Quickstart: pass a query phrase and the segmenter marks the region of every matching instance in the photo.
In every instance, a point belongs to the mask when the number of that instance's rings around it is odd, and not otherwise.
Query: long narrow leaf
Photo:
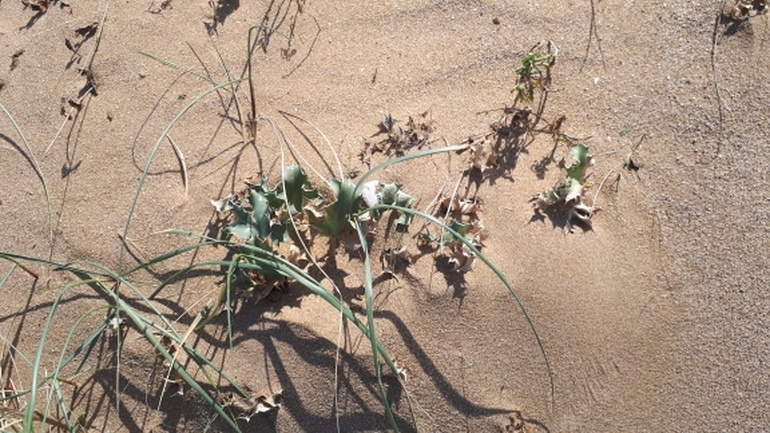
[[[370,170],[363,174],[356,185],[356,191],[360,191],[366,179],[378,171],[392,165],[398,164],[405,161],[424,157],[436,154],[445,153],[462,150],[467,148],[467,145],[457,145],[434,149],[431,149],[410,154],[395,158],[389,159],[379,164]]]
[[[63,296],[69,290],[62,290],[53,303],[49,311],[48,316],[45,321],[39,338],[40,340],[33,363],[32,368],[30,392],[24,415],[23,429],[24,433],[30,433],[34,432],[33,423],[36,413],[35,409],[36,403],[36,395],[39,387],[38,380],[44,350],[47,336],[49,330],[55,313],[60,302]]]
[[[192,75],[215,86],[216,82],[209,78],[190,69],[176,64],[168,60],[152,54],[142,51],[138,53],[158,62],[163,65],[180,71],[184,73]]]
[[[385,389],[382,382],[381,371],[376,348],[377,341],[374,320],[374,306],[372,284],[371,265],[368,251],[368,247],[365,236],[365,231],[361,225],[361,222],[357,220],[357,231],[365,257],[364,261],[365,271],[365,280],[364,284],[365,292],[365,300],[367,315],[367,321],[370,334],[370,341],[372,346],[373,364],[378,385],[381,396],[381,400],[386,412],[387,417],[394,431],[398,432],[399,430],[394,418],[387,396]]]
[[[46,201],[50,233],[51,237],[53,236],[54,222],[54,218],[51,199],[47,183],[35,156],[27,140],[18,124],[16,122],[14,118],[6,108],[0,103],[0,110],[2,110],[10,121],[20,138],[25,147],[27,154],[27,156],[31,162],[34,170],[42,184]]]
[[[236,83],[243,80],[235,80],[212,87],[201,94],[194,99],[179,112],[164,130],[158,138],[149,156],[140,178],[138,186],[130,207],[126,222],[122,235],[125,240],[128,232],[139,197],[142,190],[151,165],[158,150],[161,144],[170,131],[183,116],[195,105],[206,96],[218,90]],[[123,258],[125,251],[125,245],[121,244],[118,262],[118,270],[122,267]]]

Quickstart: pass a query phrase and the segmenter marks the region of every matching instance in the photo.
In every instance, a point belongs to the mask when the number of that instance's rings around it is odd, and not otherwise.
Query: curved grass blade
[[[444,148],[431,149],[410,154],[395,158],[389,159],[379,164],[370,170],[363,174],[356,185],[356,191],[360,191],[366,179],[376,172],[389,166],[401,163],[401,162],[437,154],[463,150],[467,148],[467,145],[453,145],[455,146],[442,147]]]
[[[198,262],[185,268],[181,273],[197,267],[232,267],[234,260],[247,259],[236,264],[239,268],[259,272],[265,272],[278,273],[294,280],[321,298],[338,311],[356,326],[362,333],[372,343],[373,351],[380,355],[404,387],[404,385],[398,375],[398,370],[392,358],[382,345],[370,328],[358,319],[354,314],[341,300],[336,297],[305,271],[278,255],[264,249],[246,244],[240,244],[214,239],[199,233],[197,236],[204,241],[194,245],[201,246],[210,243],[222,244],[230,248],[237,248],[241,251],[248,251],[239,253],[238,257],[228,260]],[[174,233],[188,236],[195,234],[185,231],[176,231]],[[391,423],[398,432],[394,418]],[[414,424],[414,414],[412,410],[412,418]],[[411,411],[411,401],[409,405]]]
[[[47,183],[40,167],[24,134],[14,118],[6,108],[0,103],[0,109],[4,112],[24,144],[26,152],[35,172],[42,184],[46,201],[49,222],[50,236],[53,237],[54,224],[54,218],[51,199]]]
[[[139,55],[140,54],[149,58],[156,61],[164,66],[166,66],[184,73],[192,75],[200,79],[213,85],[216,85],[216,82],[209,78],[195,71],[185,67],[176,64],[168,60],[152,54],[143,51],[139,51]]]
[[[243,80],[234,80],[213,87],[200,94],[180,111],[163,131],[159,137],[151,151],[144,169],[141,175],[137,189],[130,207],[125,226],[122,235],[124,240],[127,237],[128,231],[138,200],[151,165],[158,150],[161,144],[172,128],[181,118],[188,111],[201,100],[208,95],[221,89],[234,84]],[[123,259],[125,252],[125,244],[121,243],[120,251],[118,261],[118,269],[122,268]]]
[[[44,260],[15,255],[10,255],[14,258],[44,263],[54,268],[70,270],[82,279],[71,283],[62,287],[62,292],[49,313],[49,319],[53,314],[60,299],[66,291],[77,286],[86,285],[98,287],[100,291],[116,300],[115,305],[106,306],[128,314],[134,323],[137,320],[143,320],[146,326],[138,327],[147,331],[148,326],[169,337],[188,353],[192,359],[201,367],[205,365],[212,369],[242,396],[246,397],[247,393],[207,358],[185,343],[168,321],[142,293],[120,275],[98,264],[89,262],[84,262],[104,271],[103,276],[113,281],[120,282],[132,289],[161,320],[164,327],[138,313],[114,291],[104,286],[104,281],[99,279],[87,278],[87,271],[70,266]],[[219,405],[200,386],[187,372],[179,375],[233,427],[232,421]],[[84,348],[89,347],[86,357],[90,351],[90,347],[106,328],[112,315],[102,323],[101,327],[82,343],[65,362],[59,364],[58,371],[73,361]],[[141,333],[155,349],[163,356],[165,349],[151,332],[149,338],[146,331]],[[215,382],[204,368],[200,368],[212,386],[216,387]],[[32,362],[33,371],[39,371],[39,357]],[[41,346],[44,342],[50,320],[48,320],[42,337]],[[54,376],[48,376],[33,391],[41,386]],[[185,369],[176,363],[174,369]],[[0,254],[0,258],[8,259],[4,254]]]
[[[12,274],[16,268],[17,267],[24,267],[13,261],[12,262],[13,264],[6,274],[3,277],[0,281],[0,289],[3,287]]]
[[[235,421],[227,414],[219,403],[215,401],[185,369],[182,365],[178,363],[170,353],[165,348],[150,329],[146,321],[129,306],[113,291],[108,291],[113,297],[119,309],[124,312],[134,325],[136,330],[153,346],[182,378],[209,406],[213,408],[218,415],[222,417],[225,421],[234,431],[239,432],[241,431]]]
[[[168,322],[165,317],[156,310],[143,295],[118,274],[113,274],[114,278],[132,288],[148,304],[165,323],[166,329],[161,328],[153,321],[147,319],[136,311],[113,290],[100,286],[106,295],[111,296],[115,304],[115,309],[124,313],[131,321],[138,332],[149,342],[152,347],[166,359],[175,371],[204,401],[236,431],[241,432],[236,422],[226,413],[221,405],[213,399],[185,369],[182,365],[177,362],[151,330],[153,327],[172,338],[189,353],[191,349],[181,341],[182,339],[173,327]],[[213,382],[207,373],[201,367],[201,370],[210,382]],[[168,330],[174,331],[169,335]]]
[[[38,379],[47,335],[55,313],[62,298],[69,289],[65,289],[58,295],[52,304],[47,317],[43,325],[37,350],[32,366],[30,392],[26,408],[24,413],[23,430],[24,433],[34,433],[33,422],[36,417],[36,413],[35,409],[36,403],[36,395],[39,387],[38,383]]]

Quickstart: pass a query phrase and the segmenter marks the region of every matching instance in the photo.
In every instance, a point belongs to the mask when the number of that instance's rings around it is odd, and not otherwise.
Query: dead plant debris
[[[488,233],[482,221],[480,213],[482,206],[479,200],[455,197],[444,197],[438,211],[440,217],[445,219],[447,226],[459,235],[462,239],[458,238],[449,231],[436,235],[427,230],[420,235],[423,245],[437,247],[439,253],[444,254],[448,259],[448,263],[453,266],[452,271],[462,273],[471,272],[477,256],[466,244],[463,240],[471,244],[475,249],[480,249],[484,246],[483,242],[488,237]]]
[[[488,137],[483,137],[479,139],[469,139],[468,148],[470,152],[469,167],[472,170],[478,170],[483,173],[487,168],[494,168],[497,164],[497,156],[492,142]]]
[[[770,5],[770,0],[738,0],[731,10],[730,15],[733,19],[742,20],[766,13]]]
[[[222,406],[231,408],[238,414],[237,419],[244,420],[248,423],[253,416],[262,413],[264,413],[279,409],[283,401],[282,389],[276,392],[252,393],[245,398],[229,393],[225,395],[220,395],[219,399]]]
[[[509,137],[525,133],[532,134],[532,122],[530,117],[532,113],[531,108],[527,107],[520,110],[512,106],[504,108],[502,116],[490,124],[491,129],[499,136],[504,137]]]
[[[93,22],[90,24],[76,29],[75,32],[78,36],[85,38],[89,38],[94,36],[97,31],[99,26],[97,22]]]
[[[173,9],[172,4],[172,0],[164,0],[157,6],[155,6],[155,2],[153,1],[148,7],[148,11],[152,14],[160,14],[164,11],[168,9]]]
[[[409,116],[407,121],[403,127],[391,114],[386,112],[382,113],[382,119],[379,125],[379,131],[364,142],[364,149],[360,155],[361,161],[370,164],[372,154],[379,152],[384,153],[389,156],[402,156],[409,150],[413,148],[421,148],[429,142],[431,133],[435,132],[435,122],[432,117],[432,110],[428,110],[415,117]],[[385,134],[385,139],[376,142],[371,139]]]
[[[10,69],[8,70],[12,71],[18,67],[19,62],[19,58],[24,54],[25,50],[23,49],[19,49],[11,56],[11,60]]]
[[[25,8],[29,8],[36,12],[45,13],[48,11],[49,7],[57,2],[56,0],[21,0],[21,2]]]

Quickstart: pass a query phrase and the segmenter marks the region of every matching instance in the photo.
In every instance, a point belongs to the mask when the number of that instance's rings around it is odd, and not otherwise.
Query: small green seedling
[[[516,85],[511,92],[516,94],[514,104],[519,101],[529,102],[533,102],[536,88],[542,92],[546,92],[551,83],[551,67],[555,65],[557,55],[558,51],[552,41],[541,41],[532,48],[529,53],[522,59],[520,67],[516,69],[517,80]],[[545,47],[545,52],[540,51]]]

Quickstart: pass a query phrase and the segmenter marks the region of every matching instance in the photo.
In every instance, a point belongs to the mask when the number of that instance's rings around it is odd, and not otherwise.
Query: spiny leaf
[[[466,237],[471,224],[458,221],[454,219],[448,226],[450,229],[464,237]],[[449,231],[444,234],[443,239],[442,237],[443,242],[449,242],[453,241],[456,237]]]
[[[250,185],[251,190],[255,191],[262,195],[266,198],[268,202],[270,207],[274,209],[278,209],[284,204],[283,200],[280,196],[281,191],[280,188],[280,184],[274,188],[269,188],[266,176],[262,176],[257,184]]]
[[[239,203],[230,202],[229,207],[236,217],[235,221],[227,228],[225,233],[243,239],[248,243],[262,248],[266,247],[266,241],[270,238],[276,242],[281,242],[286,240],[286,230],[284,226],[280,224],[271,224],[271,218],[272,210],[268,199],[261,193],[254,189],[252,189],[249,195],[249,201],[252,208],[251,212],[246,211]]]
[[[292,216],[302,210],[303,198],[314,199],[320,197],[317,189],[311,189],[306,187],[308,181],[308,177],[301,167],[297,166],[285,167],[284,174],[284,178],[285,190],[283,194],[279,194],[280,199],[286,199],[290,207],[289,211]],[[281,184],[276,189],[282,189]]]
[[[270,233],[270,208],[268,200],[262,195],[252,190],[249,197],[249,200],[253,208],[252,213],[253,221],[253,226],[260,240],[266,239]]]
[[[331,179],[329,185],[336,200],[324,208],[322,213],[317,212],[311,208],[306,208],[306,212],[312,224],[329,236],[337,236],[349,222],[351,215],[359,209],[362,198],[360,193],[352,182],[348,179],[343,180]]]
[[[393,205],[411,209],[417,201],[417,199],[408,194],[404,193],[401,189],[402,185],[395,183],[389,184],[382,184],[380,190],[383,204]],[[403,226],[408,226],[412,219],[412,215],[402,213],[398,219],[397,223]]]

